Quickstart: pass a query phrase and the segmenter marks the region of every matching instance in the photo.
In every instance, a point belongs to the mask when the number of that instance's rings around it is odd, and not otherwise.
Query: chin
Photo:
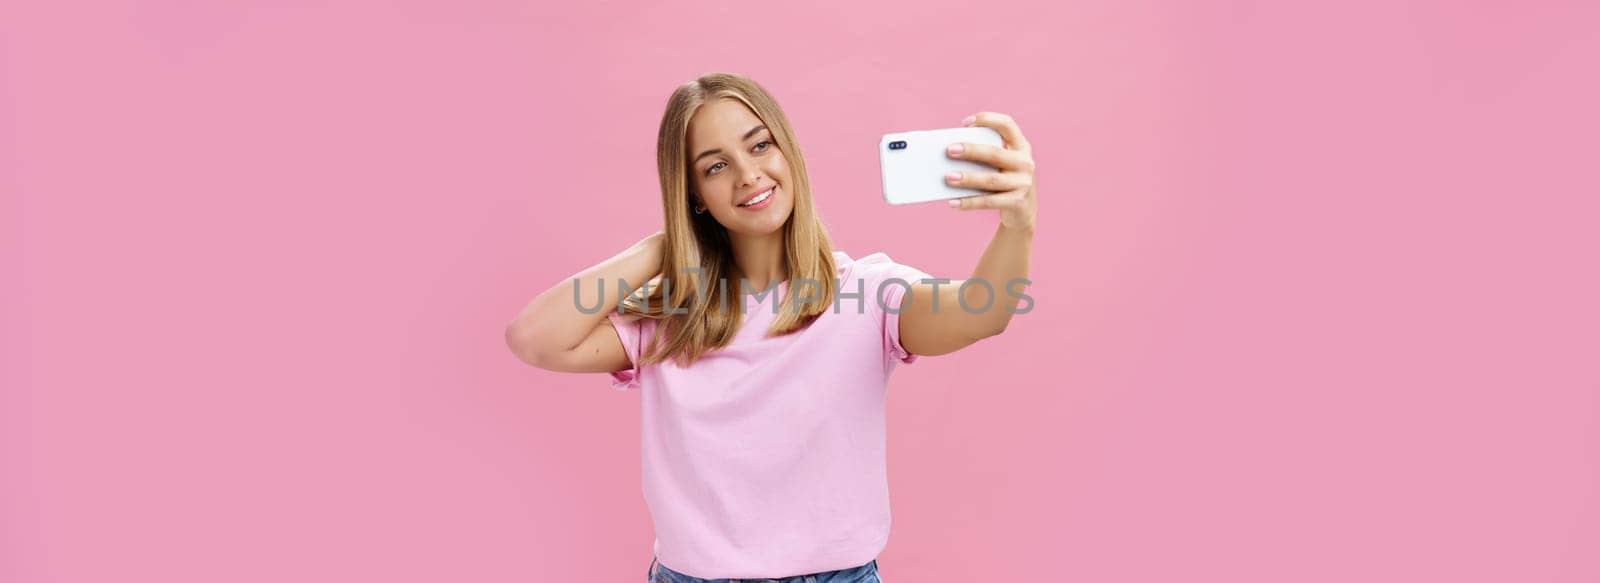
[[[766,218],[766,217],[741,223],[730,230],[745,236],[765,236],[781,232],[791,213],[786,212],[781,214],[773,212],[774,218]],[[781,216],[781,220],[774,217]]]

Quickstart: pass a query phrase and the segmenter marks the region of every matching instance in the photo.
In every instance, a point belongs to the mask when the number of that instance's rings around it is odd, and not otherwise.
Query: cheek
[[[696,177],[690,181],[691,187],[694,193],[698,193],[699,199],[703,202],[718,200],[719,196],[718,189],[718,184],[713,180],[696,175]]]
[[[768,167],[768,172],[775,175],[779,179],[787,182],[790,178],[789,171],[789,167],[786,160],[782,155],[772,157]]]

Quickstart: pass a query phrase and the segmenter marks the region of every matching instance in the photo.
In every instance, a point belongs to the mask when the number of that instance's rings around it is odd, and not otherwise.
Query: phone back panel
[[[884,135],[880,142],[879,149],[884,199],[889,204],[900,205],[963,197],[985,192],[948,186],[943,178],[947,172],[997,171],[993,167],[975,162],[953,159],[946,155],[946,148],[953,143],[962,142],[1003,146],[1003,140],[997,132],[987,127],[962,127],[955,128],[892,133]],[[904,149],[890,149],[890,143],[904,142]]]

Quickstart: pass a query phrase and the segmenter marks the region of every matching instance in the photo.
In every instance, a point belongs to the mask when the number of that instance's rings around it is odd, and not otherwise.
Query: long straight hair
[[[664,250],[659,279],[646,285],[623,302],[624,309],[658,321],[656,333],[642,361],[647,364],[673,359],[682,367],[692,364],[707,352],[725,347],[735,336],[744,317],[743,277],[735,263],[729,232],[709,213],[693,214],[687,141],[689,121],[701,106],[713,100],[731,96],[750,108],[770,131],[791,172],[789,187],[794,199],[792,212],[783,226],[785,272],[791,283],[798,281],[821,285],[800,304],[795,284],[790,285],[766,336],[786,335],[805,328],[833,304],[837,284],[830,240],[814,208],[806,165],[788,118],[772,96],[753,80],[737,74],[713,72],[679,86],[669,98],[658,133],[657,158],[664,217]]]

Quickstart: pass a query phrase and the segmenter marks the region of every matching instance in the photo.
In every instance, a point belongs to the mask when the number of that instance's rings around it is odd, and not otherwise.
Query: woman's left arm
[[[1037,206],[1034,177],[1034,163],[1029,145],[1013,118],[1002,113],[981,112],[967,119],[966,125],[990,127],[1002,135],[1004,147],[965,143],[953,145],[947,152],[950,157],[984,163],[999,171],[955,173],[945,178],[949,185],[988,191],[984,194],[951,200],[951,206],[962,210],[999,209],[1000,224],[969,279],[940,283],[912,282],[910,293],[905,296],[899,318],[899,335],[902,346],[911,354],[934,355],[949,353],[1005,331],[1026,287]]]

